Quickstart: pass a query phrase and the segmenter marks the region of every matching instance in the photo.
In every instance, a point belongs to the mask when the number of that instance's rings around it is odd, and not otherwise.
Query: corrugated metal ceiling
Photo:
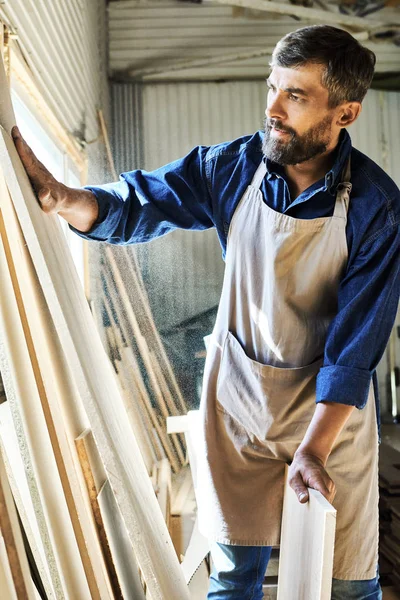
[[[285,16],[235,7],[206,3],[195,4],[170,0],[115,0],[109,3],[109,64],[112,77],[125,79],[134,78],[152,81],[166,80],[253,79],[265,77],[269,56],[276,42],[286,33],[308,23]],[[365,42],[377,55],[377,71],[384,72],[400,71],[400,47],[392,43],[379,43]],[[400,11],[386,10],[368,16],[369,20],[375,20],[400,23]],[[243,60],[228,60],[207,64],[208,60],[219,61],[221,57],[230,57],[247,53],[259,55]],[[198,66],[177,70],[175,66],[188,61],[196,61]],[[161,69],[162,73],[154,74],[150,71]]]

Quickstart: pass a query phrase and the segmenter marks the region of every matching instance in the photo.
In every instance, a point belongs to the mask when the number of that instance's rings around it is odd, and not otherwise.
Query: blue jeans
[[[271,547],[241,546],[226,545],[214,543],[211,547],[211,553],[213,561],[213,570],[211,574],[209,590],[207,600],[259,600],[263,598],[262,586],[266,570],[271,554]],[[379,575],[375,579],[358,581],[332,580],[332,589],[331,600],[382,600],[382,594],[379,582]]]

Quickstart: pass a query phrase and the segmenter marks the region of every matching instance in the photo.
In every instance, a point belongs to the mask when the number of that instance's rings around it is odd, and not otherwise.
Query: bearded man
[[[346,32],[329,26],[305,27],[285,36],[277,45],[272,56],[264,132],[211,147],[197,147],[181,159],[152,172],[137,170],[122,174],[118,183],[76,191],[56,182],[33,155],[16,130],[15,143],[45,212],[59,212],[82,237],[116,244],[144,242],[178,228],[200,230],[215,226],[227,261],[220,304],[207,356],[201,405],[204,447],[200,449],[197,494],[200,528],[211,541],[213,566],[208,599],[259,600],[271,548],[279,544],[285,465],[290,463],[289,480],[300,502],[308,502],[308,486],[320,491],[338,509],[332,600],[376,600],[382,598],[377,571],[378,529],[378,407],[375,369],[385,349],[395,317],[399,297],[400,223],[400,192],[392,180],[366,156],[352,147],[347,128],[356,121],[374,73],[375,56]]]

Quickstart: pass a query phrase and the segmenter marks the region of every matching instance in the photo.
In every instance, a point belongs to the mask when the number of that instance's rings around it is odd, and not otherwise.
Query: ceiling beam
[[[283,15],[288,15],[297,17],[303,20],[308,20],[327,24],[336,25],[363,30],[371,30],[387,26],[391,26],[400,24],[400,16],[391,14],[390,18],[390,22],[386,22],[342,14],[339,12],[334,12],[294,5],[284,2],[279,2],[267,0],[202,0],[202,5],[213,4],[231,5]]]
[[[268,55],[272,55],[274,47],[264,47],[261,49],[241,53],[216,55],[188,61],[182,61],[152,68],[132,70],[114,71],[113,78],[126,77],[145,80],[157,75],[195,68],[206,67],[210,65],[217,65],[223,63],[232,62],[250,59]]]

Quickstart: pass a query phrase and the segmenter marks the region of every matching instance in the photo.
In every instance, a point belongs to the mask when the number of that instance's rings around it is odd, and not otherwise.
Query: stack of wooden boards
[[[38,598],[37,589],[32,583],[32,576],[49,599],[144,598],[145,590],[152,600],[189,599],[189,593],[149,476],[149,471],[136,440],[134,424],[111,364],[103,348],[57,218],[42,213],[9,135],[15,122],[4,69],[0,63],[0,163],[0,273],[2,289],[0,300],[0,367],[7,399],[1,406],[0,424],[1,450],[4,467],[0,464],[1,485],[0,506],[0,576],[7,582],[8,598]],[[35,573],[30,573],[25,552],[27,546],[35,565]],[[10,488],[20,517],[19,522],[10,499]],[[22,532],[26,537],[26,545],[21,544]],[[165,455],[160,448],[157,458]]]
[[[186,413],[187,409],[171,366],[153,319],[141,273],[133,248],[107,246],[101,249],[100,271],[101,287],[98,296],[100,300],[99,309],[95,310],[100,331],[103,327],[103,343],[109,355],[117,375],[133,429],[147,467],[150,470],[155,461],[168,458],[174,473],[178,472],[185,462],[185,441],[183,435],[168,436],[166,432],[166,418]]]
[[[384,584],[388,578],[400,591],[400,452],[388,445],[382,444],[380,448],[379,482],[380,488],[380,571]]]

